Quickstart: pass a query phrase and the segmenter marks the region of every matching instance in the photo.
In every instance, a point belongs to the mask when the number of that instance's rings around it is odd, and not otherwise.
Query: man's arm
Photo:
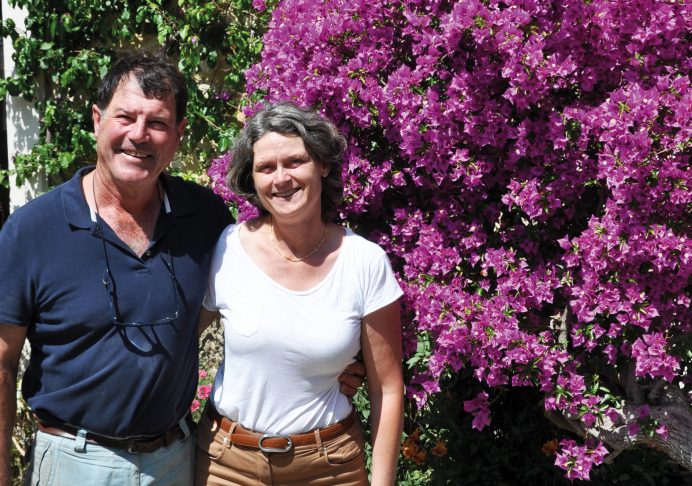
[[[18,367],[22,349],[27,333],[27,326],[0,324],[0,486],[9,486],[11,482],[11,469],[10,462],[12,434],[16,416],[16,387]]]
[[[219,317],[219,313],[216,311],[211,311],[203,307],[201,308],[198,324],[197,334],[199,338],[205,330]]]

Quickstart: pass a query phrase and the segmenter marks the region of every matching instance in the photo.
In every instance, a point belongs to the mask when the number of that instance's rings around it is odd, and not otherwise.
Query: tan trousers
[[[214,486],[368,486],[368,482],[363,451],[364,441],[363,432],[359,420],[355,420],[349,430],[338,436],[327,441],[321,441],[317,433],[318,444],[299,446],[286,453],[265,453],[257,449],[236,445],[224,440],[229,435],[222,430],[213,430],[212,421],[204,414],[198,425],[195,471],[195,486],[209,485]]]

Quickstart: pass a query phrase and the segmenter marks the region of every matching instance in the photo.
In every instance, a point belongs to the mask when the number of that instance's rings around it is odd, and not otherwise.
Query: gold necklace
[[[301,258],[290,257],[286,255],[279,249],[273,228],[273,219],[270,214],[270,239],[272,246],[276,253],[285,259],[292,262],[299,262],[303,261],[307,259],[316,253],[322,246],[326,236],[327,230],[327,224],[325,224],[322,234],[321,238],[316,247],[305,256]]]

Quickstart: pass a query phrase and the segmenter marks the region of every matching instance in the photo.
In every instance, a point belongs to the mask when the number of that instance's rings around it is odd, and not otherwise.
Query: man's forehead
[[[175,100],[172,92],[168,92],[162,97],[157,96],[152,93],[146,94],[135,77],[131,75],[129,77],[123,78],[116,88],[110,101],[106,108],[110,111],[137,109],[143,108],[143,103],[159,110],[163,110],[175,114],[176,109]]]

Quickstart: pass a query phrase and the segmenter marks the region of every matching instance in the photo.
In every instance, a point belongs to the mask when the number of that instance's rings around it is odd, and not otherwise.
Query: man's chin
[[[141,186],[143,187],[155,183],[163,169],[144,167],[128,167],[112,172],[113,179],[116,183],[131,186]]]

